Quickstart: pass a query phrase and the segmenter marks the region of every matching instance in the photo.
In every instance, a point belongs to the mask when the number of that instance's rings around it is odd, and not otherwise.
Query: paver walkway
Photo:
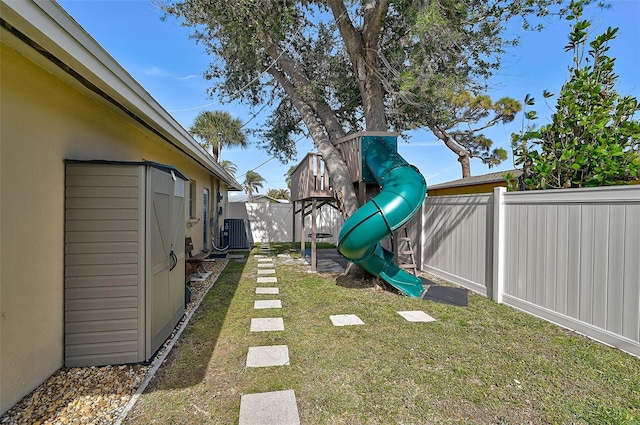
[[[282,391],[248,394],[242,395],[240,404],[239,425],[300,425],[296,398],[293,390]],[[253,346],[248,348],[246,367],[284,367],[290,364],[288,345],[274,345],[272,346]],[[284,330],[284,322],[282,318],[251,318],[250,332],[268,332]],[[257,275],[272,274],[276,273],[268,244],[263,244],[258,254],[254,256],[258,258]],[[263,309],[282,308],[282,301],[278,299],[256,299],[254,303],[254,311],[259,311]],[[280,295],[279,287],[272,286],[268,287],[255,287],[255,296],[266,295]],[[257,276],[257,283],[279,283],[276,276]]]
[[[293,389],[281,391],[247,394],[242,395],[240,403],[239,425],[299,425],[300,421],[296,397]],[[270,346],[249,346],[246,362],[246,368],[281,367],[287,367],[290,363],[289,349],[287,345],[274,345]],[[279,284],[277,276],[263,276],[267,274],[276,275],[276,269],[271,252],[267,244],[262,246],[258,254],[254,255],[258,262],[256,267],[258,276],[256,280],[256,284]],[[280,286],[256,286],[255,294],[258,299],[254,300],[254,314],[258,315],[261,310],[283,308],[282,299],[264,299],[260,296],[269,295],[281,295]],[[282,317],[269,318],[251,317],[250,332],[271,332],[284,331],[284,321]],[[364,321],[356,314],[330,314],[329,319],[334,326],[343,326],[366,325]],[[408,322],[431,322],[437,320],[423,311],[397,311]],[[327,262],[325,271],[337,271],[336,264]],[[287,254],[279,254],[278,258],[282,261],[290,260],[291,256]]]

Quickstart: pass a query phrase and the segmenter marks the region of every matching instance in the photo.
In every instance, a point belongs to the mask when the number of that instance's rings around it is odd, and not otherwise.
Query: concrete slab
[[[263,309],[278,308],[282,308],[281,300],[256,300],[258,301],[254,301],[254,309]]]
[[[273,263],[273,259],[272,258],[264,257],[260,256],[259,258],[256,254],[256,256],[253,256],[258,258],[258,262],[269,262]]]
[[[431,322],[437,320],[432,317],[423,311],[398,311],[397,313],[404,317],[407,321],[412,322]]]
[[[253,258],[266,258],[269,256],[261,254],[257,254],[253,256],[255,257]]]
[[[279,391],[251,394],[245,394],[241,398],[239,421],[239,425],[300,425],[300,422],[294,390]]]
[[[245,255],[241,254],[229,254],[228,253],[227,258],[232,259],[240,259],[245,258]]]
[[[334,326],[343,326],[360,325],[364,325],[364,323],[357,315],[351,314],[345,314],[341,315],[331,315],[330,318]]]
[[[273,268],[274,266],[273,262],[269,262],[271,263],[258,263],[257,266],[259,268]]]
[[[257,287],[255,291],[256,294],[279,294],[279,288],[275,287]]]
[[[260,269],[259,271],[258,269],[258,274],[275,274],[275,269]]]
[[[289,254],[278,254],[277,257],[280,258],[291,258],[291,255]]]
[[[246,367],[263,367],[284,366],[290,364],[288,345],[278,345],[276,346],[269,346],[249,347],[247,356]]]
[[[278,282],[277,277],[257,277],[257,283],[276,283]]]
[[[284,327],[283,318],[251,318],[250,332],[254,332],[284,331]]]

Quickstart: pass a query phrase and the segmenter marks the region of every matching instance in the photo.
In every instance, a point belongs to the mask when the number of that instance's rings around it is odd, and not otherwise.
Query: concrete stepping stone
[[[398,311],[397,313],[410,322],[431,322],[437,320],[432,317],[423,311]]]
[[[192,281],[201,282],[206,280],[213,272],[209,271],[208,271],[204,273],[195,273],[191,275],[190,275],[189,279]]]
[[[251,318],[250,332],[261,332],[280,331],[284,331],[284,325],[283,318]]]
[[[281,300],[256,300],[258,301],[254,301],[254,309],[263,309],[278,308],[282,308]]]
[[[275,269],[260,269],[259,271],[258,269],[258,274],[275,274]]]
[[[253,256],[255,257],[254,258],[262,259],[267,258],[269,257],[267,255],[257,254]]]
[[[300,425],[300,422],[294,390],[279,391],[250,394],[245,394],[241,398],[239,421],[239,425]]]
[[[341,315],[331,315],[330,318],[334,326],[343,326],[360,325],[364,325],[364,323],[357,315],[351,314],[345,314]]]
[[[263,367],[284,366],[290,364],[288,345],[277,345],[275,346],[269,346],[249,347],[247,356],[246,367]]]
[[[275,287],[257,287],[255,291],[256,294],[270,294],[272,295],[279,294],[279,288]]]
[[[274,266],[272,262],[270,263],[258,263],[257,266],[259,268],[273,268]]]
[[[257,277],[257,283],[276,283],[278,282],[277,277]]]
[[[277,257],[280,258],[291,258],[291,255],[289,254],[277,254]]]
[[[255,256],[253,257],[258,257],[258,262],[268,262],[273,263],[273,259],[271,258],[265,257],[261,257]]]

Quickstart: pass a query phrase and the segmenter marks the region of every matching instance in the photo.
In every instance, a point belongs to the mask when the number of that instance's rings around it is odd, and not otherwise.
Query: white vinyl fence
[[[428,197],[423,208],[422,255],[421,269],[425,270],[506,304],[640,356],[640,185],[587,189],[571,189],[505,193],[504,188],[497,189],[493,194]]]
[[[293,204],[275,203],[229,203],[229,218],[249,219],[254,242],[267,242],[274,243],[295,241],[300,242],[301,225],[299,212],[295,217],[295,239],[292,238],[293,230]],[[344,220],[339,211],[327,205],[318,209],[316,222],[317,232],[331,235],[330,237],[317,240],[336,244],[338,235]],[[308,234],[311,228],[311,214],[305,218],[305,240],[309,240]],[[300,209],[300,205],[296,203],[296,209]]]

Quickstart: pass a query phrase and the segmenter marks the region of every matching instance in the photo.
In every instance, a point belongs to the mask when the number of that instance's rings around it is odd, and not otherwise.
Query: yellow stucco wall
[[[493,182],[495,183],[490,183],[471,185],[453,187],[449,188],[435,189],[428,189],[428,196],[439,196],[452,195],[467,194],[488,193],[492,193],[495,187],[506,187],[506,182]]]
[[[452,195],[469,194],[488,193],[492,193],[495,187],[507,187],[506,182],[493,182],[495,183],[490,183],[471,185],[453,187],[449,188],[435,189],[428,189],[428,196],[441,196]],[[630,181],[629,184],[633,185],[640,184],[640,180]]]
[[[147,160],[172,165],[197,182],[196,217],[202,216],[202,189],[208,186],[213,200],[215,194],[213,177],[194,161],[170,146],[132,120],[110,110],[83,94],[75,87],[59,79],[0,42],[0,195],[0,412],[4,412],[63,365],[64,303],[63,278],[65,159],[136,161]],[[193,238],[196,249],[202,248],[203,221],[185,230]]]

